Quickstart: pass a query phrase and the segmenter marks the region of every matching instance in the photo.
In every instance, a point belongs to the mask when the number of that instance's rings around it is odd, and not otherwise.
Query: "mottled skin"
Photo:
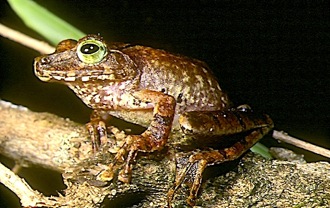
[[[181,185],[188,174],[192,178],[191,191],[187,201],[192,206],[200,186],[203,172],[206,166],[238,158],[274,126],[271,120],[267,115],[256,115],[246,106],[233,108],[227,96],[221,89],[218,83],[204,62],[179,55],[172,54],[165,51],[143,46],[118,43],[107,44],[99,35],[89,35],[77,41],[65,40],[58,44],[56,51],[52,54],[35,58],[35,73],[42,81],[57,81],[67,85],[94,111],[91,117],[91,122],[87,124],[95,150],[107,143],[107,134],[105,120],[111,115],[143,126],[147,128],[141,135],[128,135],[124,144],[115,157],[115,161],[110,166],[110,170],[103,172],[100,177],[103,180],[111,180],[114,174],[119,170],[118,179],[124,182],[130,182],[132,163],[135,159],[138,152],[151,152],[163,149],[166,144],[184,154],[190,154],[189,159],[184,162],[177,161],[181,168],[178,172],[174,186],[169,192],[169,206],[175,192]],[[193,164],[197,164],[197,169],[191,170]],[[171,131],[173,136],[168,140]]]

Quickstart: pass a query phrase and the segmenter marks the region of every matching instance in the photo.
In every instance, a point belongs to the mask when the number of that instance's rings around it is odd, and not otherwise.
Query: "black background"
[[[234,1],[120,1],[69,1],[47,0],[49,1],[36,1],[86,33],[99,33],[108,40],[136,43],[187,55],[207,62],[218,78],[221,87],[227,91],[231,99],[237,104],[247,103],[256,109],[270,114],[275,123],[275,129],[286,131],[292,135],[325,147],[330,148],[329,111],[330,92],[328,84],[329,80],[330,9],[327,1]],[[83,123],[88,122],[90,110],[65,86],[41,82],[33,74],[33,58],[39,55],[37,52],[0,37],[0,98],[18,104],[26,106],[35,111],[47,111]],[[1,23],[42,40],[39,35],[27,28],[13,12],[6,2],[1,2],[0,19]],[[325,158],[304,152],[308,161],[329,160]],[[14,206],[3,203],[11,192],[3,191],[0,205],[10,207]],[[261,142],[269,146],[279,146],[274,140],[267,138]],[[56,193],[53,189],[39,188],[47,193]],[[38,170],[39,175],[54,174],[43,170]],[[12,165],[11,161],[3,159],[4,164]],[[52,181],[60,181],[60,177],[55,175]],[[30,174],[25,169],[21,175]],[[294,148],[298,153],[303,151]],[[56,189],[64,189],[62,185]]]

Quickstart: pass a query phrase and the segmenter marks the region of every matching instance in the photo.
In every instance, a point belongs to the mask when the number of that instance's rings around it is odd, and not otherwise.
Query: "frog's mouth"
[[[35,58],[34,67],[34,72],[37,77],[42,81],[47,82],[53,81],[62,82],[85,82],[95,80],[101,80],[114,81],[123,80],[123,77],[116,76],[116,72],[114,70],[101,68],[94,67],[88,68],[79,66],[79,65],[76,66],[67,67],[75,70],[64,70],[60,68],[62,67],[57,66],[53,66],[48,62],[50,62],[47,56],[39,57]],[[83,68],[77,71],[76,68]],[[63,59],[62,62],[66,62]]]
[[[53,81],[57,81],[62,82],[60,81],[69,82],[85,82],[93,80],[103,80],[114,81],[118,80],[116,79],[114,74],[104,75],[106,74],[98,75],[94,75],[98,72],[90,72],[90,74],[84,74],[86,75],[79,74],[79,71],[58,72],[49,71],[45,70],[41,71],[36,68],[35,69],[35,73],[38,78],[42,81],[47,82]]]

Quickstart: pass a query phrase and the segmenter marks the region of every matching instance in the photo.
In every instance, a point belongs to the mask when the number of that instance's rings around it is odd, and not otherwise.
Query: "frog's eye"
[[[83,62],[89,64],[94,64],[99,62],[105,57],[107,53],[106,46],[103,42],[96,40],[85,40],[78,45],[77,50],[77,54],[79,59]]]

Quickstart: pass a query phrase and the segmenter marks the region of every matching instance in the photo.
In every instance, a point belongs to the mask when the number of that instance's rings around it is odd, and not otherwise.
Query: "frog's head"
[[[99,80],[106,82],[123,81],[133,79],[138,73],[136,69],[136,66],[130,57],[118,50],[108,48],[103,38],[97,35],[88,35],[77,41],[71,39],[62,41],[58,44],[54,53],[35,58],[34,68],[36,76],[43,81],[56,81],[65,82],[69,84],[75,82],[91,82]]]

